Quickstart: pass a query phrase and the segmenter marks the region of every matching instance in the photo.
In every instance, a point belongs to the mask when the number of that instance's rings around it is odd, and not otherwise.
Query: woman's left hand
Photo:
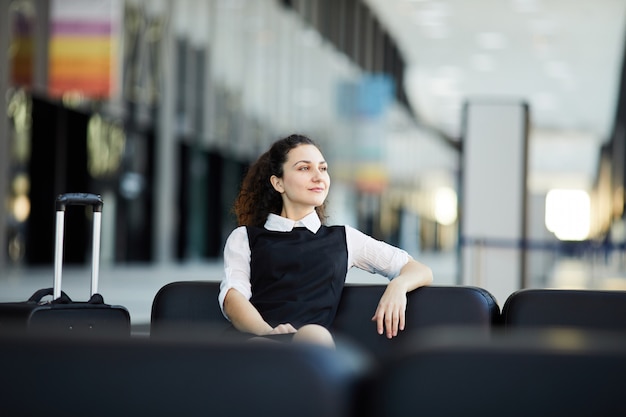
[[[386,333],[386,337],[390,339],[398,335],[398,331],[404,330],[405,324],[405,314],[407,302],[406,289],[401,285],[399,281],[392,280],[388,285],[380,300],[372,321],[376,322],[377,330],[378,334]]]
[[[399,275],[390,281],[380,300],[372,321],[376,322],[377,332],[381,335],[385,333],[386,337],[390,339],[398,335],[398,331],[404,330],[405,326],[405,317],[407,302],[407,293],[417,288],[430,284],[433,279],[431,269],[411,258],[401,270]]]

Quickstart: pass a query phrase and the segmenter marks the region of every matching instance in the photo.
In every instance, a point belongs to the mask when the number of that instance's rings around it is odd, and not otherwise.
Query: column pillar
[[[6,1],[0,1],[0,16],[6,17],[0,20],[0,97],[2,100],[0,119],[0,203],[0,241],[0,270],[3,270],[7,263],[7,215],[5,201],[8,190],[8,167],[10,166],[9,143],[9,130],[7,112],[7,93],[9,86],[9,69],[10,65],[8,53],[11,40],[11,31],[10,22],[8,18],[10,2]]]
[[[176,237],[176,217],[177,211],[176,186],[175,181],[177,177],[176,168],[176,157],[178,153],[175,138],[175,123],[174,119],[175,111],[175,91],[177,72],[177,66],[172,57],[176,56],[175,52],[176,42],[175,29],[171,23],[173,19],[169,18],[163,32],[162,49],[160,55],[162,75],[160,100],[158,105],[156,157],[155,189],[156,187],[154,226],[156,241],[154,259],[155,263],[169,263],[174,260]],[[164,2],[163,16],[173,16],[177,11],[177,2]]]
[[[525,286],[525,255],[527,206],[528,106],[522,102],[485,101],[467,102],[464,109],[464,121],[462,143],[461,178],[460,256],[461,284],[483,287],[492,293],[501,305],[512,292]]]

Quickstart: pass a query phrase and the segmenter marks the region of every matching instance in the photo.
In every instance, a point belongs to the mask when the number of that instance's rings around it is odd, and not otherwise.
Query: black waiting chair
[[[452,332],[434,329],[388,359],[361,393],[360,415],[367,417],[416,417],[420,416],[439,417],[473,416],[488,417],[525,417],[529,416],[566,417],[600,416],[613,417],[626,416],[626,401],[623,395],[626,389],[626,336],[612,337],[603,332],[597,334],[590,331],[567,329],[520,330],[505,332],[495,331],[488,337],[460,330]]]
[[[590,290],[560,289],[524,289],[512,293],[507,299],[502,309],[502,323],[506,329],[526,328],[566,327],[591,330],[626,331],[626,291]]]
[[[376,332],[376,326],[371,320],[379,300],[385,288],[383,285],[356,285],[350,284],[345,286],[332,330],[338,339],[354,345],[377,358],[382,358],[388,354],[410,334],[436,326],[460,326],[469,327],[480,333],[489,333],[500,312],[498,305],[492,295],[482,288],[465,286],[434,286],[424,287],[410,293],[408,297],[406,328],[398,337],[390,340]],[[220,311],[217,301],[219,290],[219,281],[181,281],[167,284],[158,291],[153,302],[151,317],[151,336],[156,337],[174,332],[222,333],[230,325]]]
[[[220,282],[214,281],[176,281],[165,285],[158,291],[153,300],[151,312],[150,337],[159,337],[173,332],[184,333],[202,331],[218,334],[230,327],[230,323],[225,319],[218,304],[218,298]]]
[[[343,417],[351,415],[353,385],[358,381],[358,370],[337,351],[316,346],[264,343],[234,343],[221,340],[177,338],[81,338],[13,335],[0,333],[0,396],[1,400],[0,415],[18,417],[44,415],[48,417],[99,416],[135,417],[142,416],[159,417],[230,416],[235,417],[264,416]]]
[[[424,330],[439,326],[468,327],[477,332],[488,334],[499,318],[500,310],[495,298],[487,291],[479,287],[467,286],[429,286],[420,288],[407,295],[406,328],[391,340],[376,332],[376,324],[370,320],[386,287],[381,285],[347,285],[344,289],[333,328],[337,335],[346,337],[364,348],[378,358],[383,358],[391,353],[412,336]]]

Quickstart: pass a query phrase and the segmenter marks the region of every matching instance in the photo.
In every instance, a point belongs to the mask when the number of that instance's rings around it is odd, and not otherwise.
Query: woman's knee
[[[335,346],[334,339],[332,335],[329,330],[322,326],[315,324],[309,324],[305,325],[298,329],[293,338],[293,342],[297,342],[312,343],[330,347],[334,348]]]

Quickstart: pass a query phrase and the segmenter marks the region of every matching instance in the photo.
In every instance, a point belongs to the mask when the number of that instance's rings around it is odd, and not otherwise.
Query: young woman
[[[348,270],[353,266],[385,276],[390,279],[373,316],[377,332],[391,338],[405,328],[406,293],[432,282],[432,272],[428,267],[412,259],[405,251],[375,239],[349,226],[325,226],[325,202],[330,186],[328,165],[319,149],[311,139],[301,135],[292,135],[274,143],[250,168],[245,177],[235,204],[239,225],[228,238],[224,250],[224,273],[219,298],[220,308],[235,328],[241,332],[258,336],[286,335],[294,341],[312,342],[334,347],[334,340],[329,330],[334,318]]]

